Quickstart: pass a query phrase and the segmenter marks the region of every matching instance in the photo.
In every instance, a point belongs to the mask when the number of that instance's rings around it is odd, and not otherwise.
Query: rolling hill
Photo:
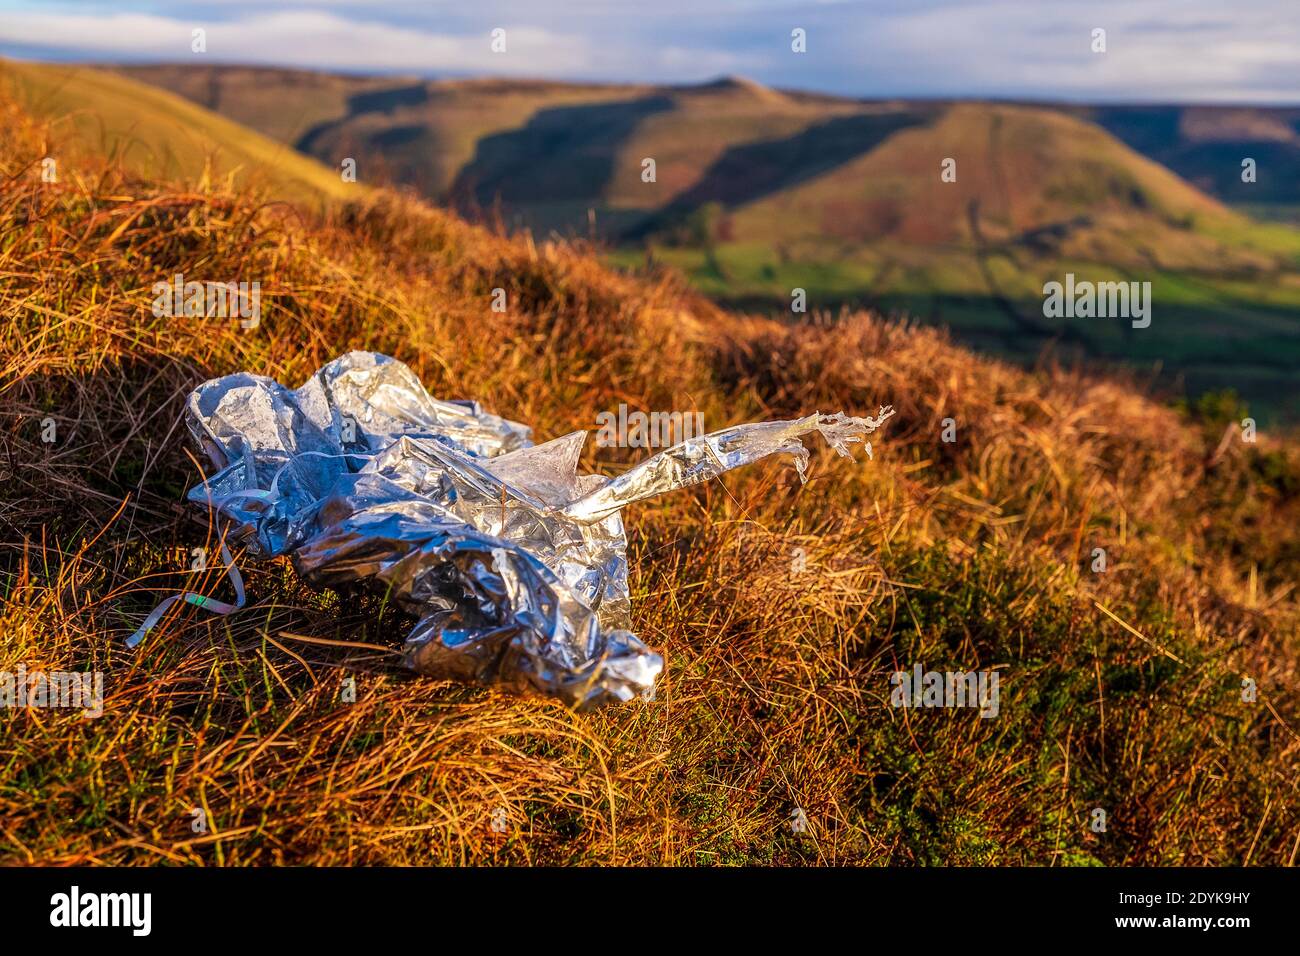
[[[119,72],[176,93],[334,165],[340,149],[381,150],[395,181],[415,185],[430,198],[444,202],[457,175],[474,160],[475,144],[483,138],[528,127],[554,129],[589,118],[583,110],[546,117],[546,111],[590,104],[620,105],[630,116],[648,120],[651,113],[676,113],[641,125],[646,130],[665,123],[689,131],[693,146],[680,153],[687,167],[705,165],[717,156],[716,141],[762,145],[839,117],[892,113],[925,117],[950,105],[941,101],[896,103],[773,90],[736,76],[693,87],[668,87],[489,80],[427,80],[411,76],[366,76],[259,67],[158,64],[113,67]],[[1222,202],[1281,220],[1293,220],[1300,209],[1300,107],[1147,105],[1019,104],[1088,120]],[[849,124],[825,128],[798,142],[808,151],[782,160],[817,165],[835,157],[824,149],[857,136],[868,141],[880,129]],[[1242,158],[1255,157],[1260,171],[1254,184],[1241,181]],[[490,197],[489,181],[478,181]]]
[[[787,300],[792,288],[806,288],[815,304],[865,303],[949,325],[967,340],[1000,353],[1030,358],[1051,341],[1082,356],[1178,369],[1196,391],[1232,387],[1259,400],[1295,389],[1294,370],[1300,366],[1300,232],[1254,222],[1210,198],[1093,125],[1053,111],[1015,106],[960,103],[899,128],[860,155],[796,183],[744,180],[742,169],[788,169],[744,156],[725,158],[659,216],[661,243],[648,233],[653,257],[685,270],[707,293],[749,307]],[[1153,327],[1139,332],[1123,321],[1045,319],[1042,288],[1070,273],[1091,281],[1151,282]],[[956,159],[956,182],[941,181],[941,163]],[[625,265],[635,264],[644,254],[632,249],[619,254]]]
[[[1300,108],[1217,106],[1147,106],[1065,107],[1061,108],[1099,125],[1136,150],[1177,172],[1193,185],[1241,209],[1266,218],[1300,224]],[[1255,181],[1249,183],[1242,178],[1242,160],[1252,157],[1257,165]]]
[[[346,155],[360,158],[359,175],[364,179],[412,186],[435,201],[446,201],[460,170],[473,159],[480,140],[519,127],[543,109],[636,97],[638,89],[506,80],[427,81],[401,77],[381,78],[256,67],[158,65],[113,67],[113,71],[169,90],[336,167]]]
[[[1300,230],[1243,215],[1265,206],[1284,219],[1300,157],[1293,154],[1297,111],[1235,108],[1089,108],[1000,103],[866,101],[776,90],[734,76],[695,86],[598,86],[519,81],[357,77],[240,67],[124,67],[134,77],[165,86],[333,165],[353,155],[364,178],[403,184],[464,214],[534,231],[598,238],[610,248],[609,260],[627,269],[672,267],[721,303],[762,310],[789,310],[794,289],[806,290],[809,309],[872,306],[948,326],[970,345],[1029,362],[1049,347],[1074,361],[1132,364],[1159,373],[1165,385],[1191,394],[1233,388],[1263,414],[1300,420]],[[1042,289],[1070,274],[1091,282],[1151,282],[1152,327],[1138,331],[1125,321],[1045,318]],[[1261,169],[1257,192],[1244,191],[1239,155],[1257,155]],[[956,160],[955,182],[941,179],[941,163]],[[642,178],[646,158],[655,160],[654,182]]]
[[[327,201],[356,195],[359,186],[342,182],[337,165],[332,169],[282,143],[163,89],[108,71],[76,66],[42,64],[0,60],[0,80],[33,116],[54,122],[55,131],[68,130],[61,142],[77,157],[108,156],[144,177],[197,179],[203,174],[215,182],[233,177],[236,184],[262,187],[271,196],[317,207]]]

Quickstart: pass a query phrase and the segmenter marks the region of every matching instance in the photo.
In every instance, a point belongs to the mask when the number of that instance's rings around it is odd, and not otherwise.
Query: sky
[[[490,75],[615,82],[694,83],[726,75],[744,76],[772,86],[864,97],[992,97],[1099,102],[1223,102],[1300,104],[1300,0],[804,0],[798,3],[757,0],[390,0],[375,4],[338,0],[228,0],[224,2],[56,0],[0,0],[0,55],[30,59],[96,62],[215,62],[434,76]],[[206,53],[191,52],[193,29],[206,30]],[[793,53],[791,35],[796,28],[806,32],[806,53]],[[492,52],[492,31],[505,30],[505,52]],[[1105,52],[1093,52],[1095,29],[1105,29]]]

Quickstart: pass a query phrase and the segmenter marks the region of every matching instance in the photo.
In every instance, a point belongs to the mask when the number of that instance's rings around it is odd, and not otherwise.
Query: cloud
[[[878,0],[872,3],[769,0],[665,0],[639,5],[610,4],[605,0],[395,0],[377,7],[346,0],[233,0],[221,6],[177,0],[164,17],[128,0],[118,13],[96,2],[51,4],[7,3],[12,12],[0,18],[0,50],[84,60],[187,60],[192,28],[205,27],[209,60],[328,69],[686,83],[728,73],[746,74],[769,84],[866,96],[996,96],[1098,100],[1300,101],[1300,11],[1293,0],[1260,0],[1225,13],[1220,0],[1057,0]],[[808,53],[795,55],[789,48],[790,30],[797,25],[808,32]],[[1088,48],[1093,27],[1107,29],[1108,51],[1097,55]],[[508,31],[505,54],[490,52],[490,32],[499,25]]]
[[[133,59],[183,59],[198,55],[191,51],[192,29],[206,30],[206,55],[216,61],[363,69],[542,74],[590,59],[585,38],[558,36],[532,26],[508,30],[505,54],[492,53],[490,30],[478,35],[451,35],[382,23],[351,20],[332,13],[313,10],[287,10],[218,21],[203,18],[181,19],[138,14],[31,14],[11,19],[0,25],[0,39],[16,45],[58,47],[94,56],[128,55]]]
[[[1300,42],[1300,18],[1293,4],[1265,2],[1234,10],[1231,17],[1224,17],[1216,0],[1149,0],[1139,5],[1123,0],[1100,0],[1089,4],[1026,5],[1019,2],[956,4],[900,15],[883,24],[882,42],[915,58],[912,66],[940,84],[946,79],[961,84],[974,95],[1055,95],[1086,99],[1140,99],[1201,100],[1300,99],[1300,60],[1294,53]],[[1093,53],[1090,42],[1094,27],[1106,30],[1107,52]]]
[[[303,68],[597,79],[663,79],[665,75],[682,74],[688,82],[757,65],[751,59],[724,49],[696,49],[674,45],[641,47],[619,41],[613,32],[558,31],[526,23],[514,24],[509,17],[483,18],[475,30],[465,26],[455,32],[431,30],[416,25],[351,18],[332,11],[284,8],[264,13],[242,12],[223,21],[200,16],[182,18],[135,13],[29,12],[0,21],[0,45],[93,60],[185,60],[202,54],[214,62],[234,62]],[[194,54],[190,47],[194,28],[206,30],[206,53]],[[492,52],[492,29],[505,28],[505,52]]]

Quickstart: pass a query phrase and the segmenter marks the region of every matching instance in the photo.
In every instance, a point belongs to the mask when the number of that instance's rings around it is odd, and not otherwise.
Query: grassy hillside
[[[743,159],[716,175],[715,208],[694,236],[653,246],[653,259],[686,271],[697,286],[727,303],[787,307],[793,287],[807,288],[813,308],[865,302],[948,326],[965,341],[1013,358],[1033,360],[1048,343],[1094,362],[1132,364],[1181,376],[1193,397],[1209,390],[1236,389],[1259,411],[1300,419],[1300,231],[1248,221],[1088,123],[1042,109],[963,103],[891,135],[870,151],[808,180],[776,191],[737,189]],[[1149,281],[1152,285],[1152,327],[1138,332],[1124,319],[1047,319],[1043,312],[1043,285],[1068,273],[1090,281]],[[957,160],[957,182],[941,182],[940,169],[947,156]],[[616,259],[631,268],[645,260],[643,251],[627,250]]]
[[[641,220],[635,213],[660,209],[672,197],[689,189],[728,149],[777,137],[793,137],[836,118],[897,113],[897,104],[866,104],[837,98],[782,93],[736,77],[689,87],[572,84],[510,80],[445,80],[357,77],[250,67],[155,65],[117,68],[119,72],[167,88],[330,163],[352,150],[372,158],[391,181],[414,186],[430,198],[480,212],[501,202],[509,220],[538,230],[587,228],[589,208],[596,210],[598,231],[607,236]],[[801,161],[815,167],[835,164],[840,149],[861,150],[867,145],[854,137],[874,124],[839,128],[839,150],[830,150],[823,134],[817,134]],[[640,180],[640,160],[653,155],[661,168],[658,189],[645,189]]]
[[[940,333],[852,313],[840,321],[785,324],[723,312],[669,276],[648,282],[605,270],[582,245],[497,237],[415,202],[380,194],[314,218],[213,183],[146,181],[123,168],[44,184],[37,174],[53,133],[1,99],[0,175],[0,523],[0,669],[102,669],[106,714],[0,710],[0,862],[107,863],[1160,864],[1292,864],[1297,860],[1300,682],[1300,446],[1265,430],[1254,444],[1240,440],[1238,408],[1205,403],[1183,414],[1149,401],[1128,385],[1045,366],[1031,373],[961,350]],[[408,624],[376,598],[303,589],[286,563],[243,564],[250,607],[225,619],[180,604],[134,654],[122,642],[162,596],[186,588],[224,596],[229,586],[217,572],[189,572],[191,548],[212,545],[211,529],[180,502],[200,474],[177,424],[185,394],[207,377],[246,369],[297,384],[325,361],[354,347],[388,352],[411,364],[436,396],[468,399],[534,426],[539,440],[590,427],[607,408],[699,409],[710,426],[820,411],[899,410],[877,439],[875,460],[854,464],[817,450],[807,486],[774,461],[628,512],[634,629],[668,660],[657,700],[589,714],[403,673],[393,652]],[[261,325],[154,317],[149,283],[180,270],[261,281]],[[891,708],[889,673],[912,666],[998,669],[1001,713]],[[587,445],[583,467],[611,474],[638,454]],[[509,312],[491,311],[495,287],[508,290]],[[208,833],[191,829],[195,807],[207,811]],[[1097,547],[1110,555],[1105,574],[1091,571]],[[345,679],[356,678],[357,702],[340,699]],[[1107,811],[1106,833],[1091,830],[1094,809]],[[1258,685],[1258,699],[1242,699],[1243,677]]]
[[[584,115],[564,109],[587,104],[617,104],[644,115],[646,132],[666,125],[673,129],[666,142],[676,176],[702,170],[718,156],[717,142],[729,147],[752,142],[760,156],[782,138],[808,133],[793,144],[805,149],[804,155],[780,157],[796,166],[825,162],[834,140],[870,138],[875,130],[852,119],[886,113],[910,123],[953,104],[874,102],[772,90],[732,77],[694,88],[470,80],[428,81],[413,77],[376,77],[256,67],[159,64],[117,67],[118,71],[178,94],[331,163],[341,147],[373,152],[379,147],[394,164],[384,172],[442,202],[458,173],[474,160],[475,143],[484,138],[527,129],[535,118],[546,128]],[[1040,104],[1032,108],[1093,122],[1133,149],[1221,201],[1266,218],[1295,223],[1300,204],[1300,107],[1146,105],[1126,106]],[[647,197],[628,181],[618,198],[644,207]],[[1241,160],[1256,158],[1259,173],[1253,183],[1241,181]],[[732,167],[746,181],[753,177],[754,169]],[[481,179],[476,185],[485,192],[491,184]],[[827,124],[828,120],[846,118],[847,124]],[[589,189],[615,184],[589,183]]]
[[[764,159],[781,151],[774,145],[744,148],[717,163],[685,197],[678,196],[647,232],[648,249],[618,250],[614,260],[627,267],[660,262],[684,271],[696,286],[724,303],[788,310],[793,288],[806,289],[810,308],[867,305],[946,325],[968,344],[1030,362],[1049,345],[1081,359],[1161,370],[1193,395],[1231,388],[1246,396],[1256,410],[1292,420],[1300,416],[1300,389],[1293,373],[1300,364],[1300,231],[1248,221],[1116,140],[1098,127],[1056,112],[1025,107],[960,104],[894,127],[867,151],[798,182],[778,181],[793,165]],[[1043,285],[1069,274],[1091,281],[1151,282],[1152,327],[1136,332],[1125,319],[1048,319],[1043,312]],[[945,182],[939,173],[946,158],[956,161],[956,181]]]
[[[1267,108],[1228,106],[1129,106],[1083,107],[1063,107],[1100,125],[1132,147],[1173,170],[1193,184],[1228,203],[1263,217],[1300,225],[1300,107]],[[1256,177],[1252,183],[1242,180],[1242,160],[1250,157],[1256,161]]]
[[[683,272],[695,287],[728,306],[786,312],[794,289],[806,289],[810,308],[869,307],[948,327],[965,343],[1028,364],[1050,347],[1074,360],[1135,366],[1189,399],[1231,388],[1268,421],[1300,421],[1300,229],[1249,220],[1151,159],[1155,157],[1251,211],[1288,204],[1295,138],[1295,111],[1276,109],[1036,107],[986,103],[872,102],[784,92],[735,78],[689,87],[582,86],[506,81],[431,81],[345,77],[260,69],[159,66],[132,71],[269,132],[333,164],[342,155],[360,155],[370,174],[408,185],[471,216],[547,234],[598,236],[611,245],[610,261],[628,269],[666,265]],[[1125,320],[1044,318],[1042,288],[1068,273],[1088,281],[1151,282],[1153,326],[1137,334]],[[1261,163],[1258,189],[1240,183],[1240,155],[1251,154]],[[943,159],[957,160],[956,182],[940,180]],[[656,161],[655,182],[641,179],[645,158]]]
[[[342,182],[337,166],[331,170],[289,147],[167,91],[106,71],[73,66],[0,61],[0,83],[34,115],[51,121],[64,149],[75,157],[109,156],[145,177],[198,179],[203,174],[216,181],[232,176],[238,184],[261,188],[279,197],[313,205],[354,194],[359,186]]]
[[[364,105],[368,94],[387,92],[417,82],[414,78],[365,76],[225,65],[210,67],[187,64],[162,64],[145,66],[122,65],[103,68],[170,91],[282,143],[297,145],[310,131],[347,117],[355,105]]]
[[[649,88],[500,80],[425,81],[414,78],[380,78],[254,67],[204,67],[161,65],[116,68],[116,72],[169,89],[333,166],[347,155],[361,159],[360,175],[368,181],[410,185],[429,198],[447,202],[454,193],[464,199],[472,193],[458,177],[474,159],[479,142],[525,125],[538,112],[573,105],[632,100]]]

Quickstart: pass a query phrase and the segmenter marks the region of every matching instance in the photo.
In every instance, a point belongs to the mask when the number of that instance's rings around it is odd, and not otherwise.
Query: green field
[[[1119,363],[1140,372],[1159,373],[1160,386],[1175,394],[1234,389],[1263,420],[1300,420],[1295,378],[1300,365],[1300,277],[1293,273],[1268,281],[1170,271],[1139,272],[1090,261],[1013,262],[996,257],[987,264],[1002,297],[993,297],[974,256],[956,250],[943,257],[914,254],[896,247],[863,247],[813,258],[782,261],[763,243],[725,243],[707,249],[663,247],[613,250],[606,257],[611,264],[630,271],[645,271],[648,263],[681,271],[702,292],[731,307],[790,318],[792,289],[805,289],[808,312],[867,307],[949,328],[960,341],[1023,363],[1033,363],[1047,348],[1060,359],[1104,366]],[[1090,281],[1151,281],[1151,327],[1135,330],[1127,320],[1104,318],[1049,319],[1043,316],[1042,282],[1060,281],[1067,271]]]

